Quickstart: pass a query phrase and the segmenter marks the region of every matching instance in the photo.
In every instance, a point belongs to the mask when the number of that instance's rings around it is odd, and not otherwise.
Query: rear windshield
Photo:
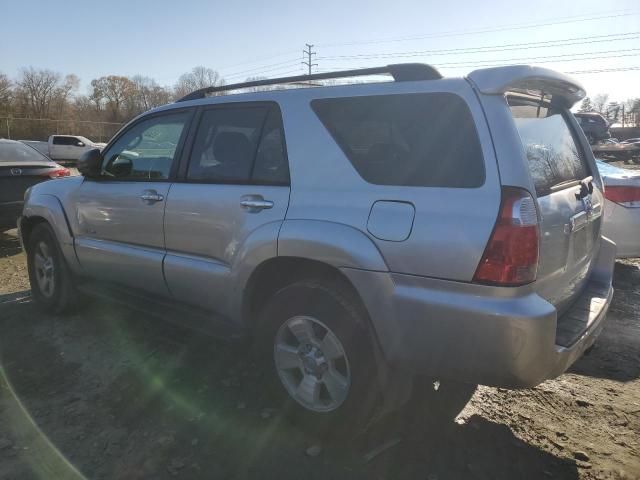
[[[311,106],[359,174],[369,183],[382,185],[469,188],[482,186],[485,178],[483,155],[473,119],[465,101],[456,95],[447,93],[394,95],[353,97],[315,100]]]
[[[23,144],[19,142],[0,142],[0,162],[36,162],[49,161],[49,159],[44,156],[32,147]]]
[[[580,181],[590,175],[589,171],[565,118],[566,113],[547,104],[525,101],[511,98],[508,102],[528,160],[528,167],[538,195],[546,195],[556,189],[573,185],[576,180]]]

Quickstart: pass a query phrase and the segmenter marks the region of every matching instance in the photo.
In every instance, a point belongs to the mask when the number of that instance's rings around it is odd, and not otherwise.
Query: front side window
[[[580,152],[575,139],[567,123],[564,112],[547,104],[509,98],[509,105],[527,157],[529,172],[533,180],[538,195],[546,195],[555,189],[560,188],[564,185],[570,185],[585,178],[590,175],[589,171]]]
[[[186,124],[190,115],[187,111],[170,114],[155,116],[137,123],[117,139],[115,143],[104,153],[105,158],[103,169],[105,175],[121,179],[142,180],[165,180],[169,178],[172,165],[176,160],[176,151]]]
[[[353,97],[315,100],[311,103],[313,109],[362,178],[370,183],[381,185],[432,187],[470,188],[482,186],[485,179],[484,162],[480,142],[470,110],[462,98],[450,93],[414,94]]]
[[[187,173],[187,180],[202,181],[216,183],[243,183],[284,184],[288,183],[288,166],[285,154],[280,117],[277,109],[266,106],[231,107],[215,107],[205,111],[202,115],[194,142]]]

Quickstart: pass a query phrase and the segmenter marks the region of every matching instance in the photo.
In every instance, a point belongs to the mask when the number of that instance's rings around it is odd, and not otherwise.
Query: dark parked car
[[[584,132],[590,144],[594,144],[602,140],[610,138],[609,125],[606,119],[601,114],[593,112],[586,112],[582,113],[576,113],[575,116]]]
[[[0,232],[15,228],[17,220],[22,211],[24,192],[31,186],[48,179],[69,176],[69,170],[54,162],[33,148],[18,141],[0,139]]]

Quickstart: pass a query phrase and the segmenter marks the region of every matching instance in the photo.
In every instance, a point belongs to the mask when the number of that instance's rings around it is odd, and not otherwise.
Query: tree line
[[[625,127],[640,127],[640,98],[634,98],[621,102],[609,101],[609,94],[601,94],[594,95],[593,100],[589,97],[585,97],[580,105],[579,112],[597,112],[604,116],[610,124],[620,124]]]
[[[169,103],[199,88],[224,85],[225,81],[217,71],[203,66],[198,66],[180,76],[174,86],[162,86],[152,78],[141,75],[129,76],[107,75],[91,80],[86,94],[79,93],[80,79],[74,74],[63,75],[47,69],[23,68],[15,80],[0,72],[0,137],[19,139],[44,140],[51,134],[74,134],[83,135],[98,141],[106,141],[125,123],[139,114],[152,108]],[[624,102],[611,102],[608,94],[599,94],[591,98],[587,97],[582,101],[579,112],[599,112],[611,123],[622,123],[626,126],[640,127],[640,98],[629,99]],[[247,81],[263,79],[265,77],[249,77]],[[262,87],[251,90],[267,89],[271,87]]]
[[[217,71],[202,66],[198,66],[180,76],[175,86],[161,86],[152,78],[141,75],[129,76],[110,75],[92,79],[86,94],[79,93],[80,79],[74,74],[63,75],[47,69],[23,68],[14,80],[0,72],[0,137],[20,139],[45,140],[51,133],[83,135],[98,141],[106,141],[125,123],[139,114],[152,108],[169,103],[199,88],[225,84]]]

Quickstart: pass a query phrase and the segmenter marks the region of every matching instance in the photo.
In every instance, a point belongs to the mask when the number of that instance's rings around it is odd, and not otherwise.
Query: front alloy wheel
[[[41,241],[36,244],[33,258],[36,281],[39,288],[39,292],[46,298],[50,298],[53,296],[55,289],[55,266],[53,256],[51,255],[49,247],[45,241]]]

